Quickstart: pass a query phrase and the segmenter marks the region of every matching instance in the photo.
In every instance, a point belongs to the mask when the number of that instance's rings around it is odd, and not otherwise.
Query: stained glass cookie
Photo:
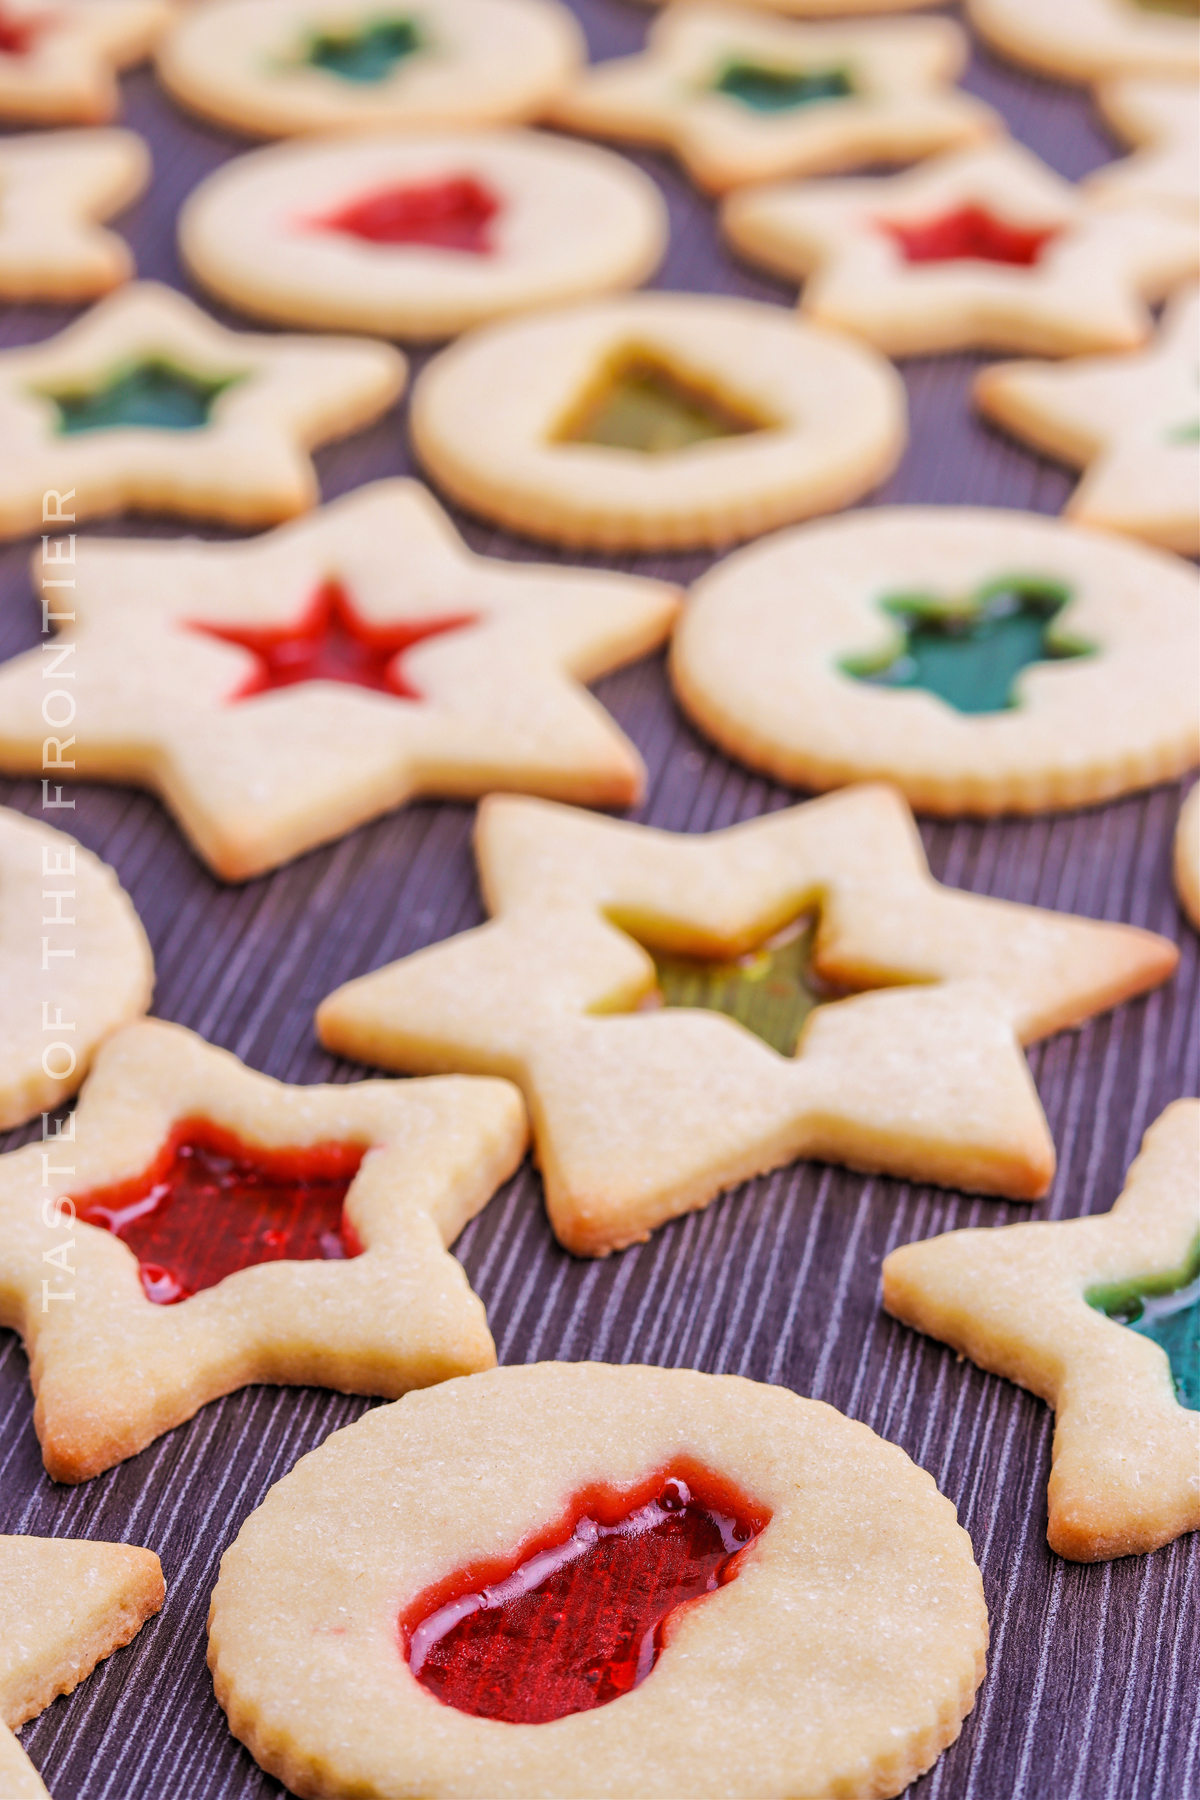
[[[1176,890],[1182,907],[1196,929],[1200,931],[1200,787],[1195,787],[1188,796],[1181,811],[1175,835],[1173,865]]]
[[[705,835],[668,833],[533,800],[492,797],[481,804],[475,838],[482,888],[492,921],[343,985],[318,1008],[317,1031],[327,1048],[383,1069],[502,1072],[526,1091],[551,1224],[560,1241],[576,1254],[607,1255],[752,1176],[801,1157],[1023,1200],[1041,1196],[1054,1174],[1054,1147],[1020,1048],[1162,982],[1177,965],[1176,947],[1150,933],[952,891],[932,880],[910,812],[894,788],[863,785]]]
[[[425,367],[412,394],[411,428],[417,451],[436,481],[459,503],[511,529],[564,544],[609,550],[698,547],[750,536],[791,520],[850,504],[892,471],[907,439],[906,401],[900,377],[882,358],[838,335],[798,325],[782,308],[714,296],[658,293],[586,304],[478,329]]]
[[[1152,1124],[1112,1211],[1095,1217],[953,1232],[894,1250],[883,1263],[883,1302],[892,1315],[950,1345],[959,1355],[1036,1393],[1056,1410],[1047,1538],[1052,1549],[1075,1561],[1096,1561],[1154,1550],[1200,1523],[1200,1184],[1200,1102],[1181,1099]]]
[[[449,136],[399,135],[294,143],[273,147],[226,164],[188,196],[179,223],[180,250],[193,273],[214,294],[247,313],[279,323],[374,332],[392,338],[445,338],[493,317],[634,286],[653,271],[666,245],[666,210],[656,185],[627,161],[599,148],[527,131]]]
[[[943,814],[1029,812],[1088,804],[1177,777],[1200,761],[1200,595],[1194,570],[1182,561],[1034,515],[969,508],[913,507],[871,510],[781,533],[743,550],[705,575],[693,589],[673,643],[671,665],[674,689],[694,722],[733,756],[786,782],[819,790],[863,779],[891,779],[918,810]]]
[[[1196,77],[1200,72],[1200,39],[1197,0],[1052,0],[967,0],[968,19],[990,45],[1016,60],[1064,80],[1085,81],[1126,73]]]
[[[121,105],[116,72],[143,60],[171,19],[173,8],[168,0],[5,0],[0,12],[0,119],[7,124],[101,124],[116,116]]]
[[[143,140],[131,132],[113,129],[33,134],[0,138],[0,299],[7,301],[67,301],[93,298],[126,281],[133,273],[133,256],[124,240],[101,224],[140,195],[150,177],[150,158]]]
[[[363,0],[216,0],[186,11],[158,49],[158,74],[175,99],[204,116],[256,136],[283,136],[314,131],[402,129],[427,131],[525,122],[540,115],[583,58],[585,44],[572,14],[555,0],[418,0],[418,4],[372,5]]]
[[[297,1790],[336,1800],[379,1800],[403,1792],[448,1800],[554,1800],[579,1793],[582,1769],[589,1798],[669,1797],[897,1795],[957,1737],[984,1672],[988,1623],[979,1572],[952,1505],[902,1451],[825,1405],[734,1376],[593,1364],[543,1364],[505,1368],[402,1400],[333,1435],[276,1486],[224,1556],[210,1612],[209,1664],[232,1729],[264,1767]]]

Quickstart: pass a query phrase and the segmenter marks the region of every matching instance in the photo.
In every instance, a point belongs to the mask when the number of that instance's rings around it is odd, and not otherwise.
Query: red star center
[[[972,259],[1029,267],[1037,262],[1046,244],[1058,234],[1054,228],[1025,229],[997,219],[980,205],[965,205],[957,210],[919,223],[904,223],[893,220],[878,220],[879,227],[899,244],[907,262],[916,263]]]
[[[396,659],[424,639],[475,624],[475,615],[457,615],[384,625],[366,622],[357,612],[340,580],[327,578],[316,590],[304,613],[291,624],[267,627],[223,625],[189,621],[187,627],[249,651],[256,659],[256,669],[228,699],[236,702],[273,690],[312,681],[337,681],[413,701],[425,697],[405,677]]]
[[[22,17],[11,13],[0,4],[0,55],[21,56],[29,54],[34,47],[37,39],[53,22],[52,15]]]
[[[309,221],[317,229],[347,234],[370,242],[388,245],[415,244],[481,255],[492,253],[488,227],[501,202],[482,184],[468,175],[420,184],[385,187],[350,201],[332,213]]]

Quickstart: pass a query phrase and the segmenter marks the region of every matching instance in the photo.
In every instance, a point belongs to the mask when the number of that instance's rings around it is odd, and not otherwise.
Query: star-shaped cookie
[[[1157,78],[1150,76],[1119,76],[1098,86],[1095,97],[1108,123],[1123,140],[1137,147],[1133,155],[1102,166],[1083,182],[1086,194],[1104,203],[1149,202],[1173,208],[1195,221],[1200,208],[1200,93],[1194,80]]]
[[[1178,956],[1166,940],[1125,926],[1101,924],[943,889],[930,877],[910,811],[895,789],[865,785],[704,836],[671,834],[534,801],[491,798],[481,805],[476,837],[481,883],[493,921],[345,985],[319,1007],[317,1032],[328,1049],[390,1069],[501,1071],[526,1090],[552,1227],[569,1250],[595,1256],[646,1238],[654,1227],[754,1175],[801,1156],[1016,1198],[1038,1198],[1053,1176],[1054,1151],[1020,1045],[1080,1021],[1167,978]],[[769,1049],[743,1026],[697,1005],[709,958],[710,980],[758,987],[767,1013],[797,985],[798,922],[816,916],[813,1002],[803,1034],[760,1019],[755,1028],[779,1047]]]
[[[131,132],[113,129],[30,135],[0,139],[0,298],[11,301],[63,301],[92,298],[127,280],[133,272],[133,258],[125,241],[99,224],[135,199],[149,182],[150,160],[144,141]]]
[[[55,1697],[71,1693],[105,1657],[130,1642],[144,1623],[160,1609],[165,1591],[159,1558],[151,1551],[122,1544],[25,1536],[0,1536],[0,1795],[5,1800],[49,1800],[45,1787],[12,1732],[45,1709]]]
[[[607,572],[505,563],[471,555],[425,488],[397,479],[359,489],[306,520],[245,544],[78,541],[75,600],[79,711],[89,724],[77,756],[79,778],[139,781],[161,793],[200,854],[227,880],[258,874],[422,793],[471,798],[499,787],[602,805],[627,805],[640,797],[645,772],[635,749],[580,684],[648,652],[667,636],[680,602],[664,583]],[[41,651],[31,651],[0,668],[0,766],[13,772],[40,770],[43,741]]]
[[[1147,302],[1155,302],[1200,267],[1200,240],[1193,224],[1167,210],[1142,206],[1098,207],[1015,142],[947,155],[892,177],[767,186],[737,192],[724,203],[723,224],[734,245],[752,259],[784,275],[806,278],[800,304],[805,316],[855,332],[893,357],[977,347],[1057,356],[1137,348],[1153,329]]]
[[[366,425],[392,404],[405,387],[406,361],[394,347],[369,340],[244,334],[227,331],[172,288],[148,281],[122,288],[49,341],[0,353],[0,437],[7,453],[0,474],[0,537],[40,530],[46,490],[71,495],[67,503],[79,520],[130,508],[164,511],[243,526],[272,523],[312,507],[319,495],[309,449]]]
[[[253,1382],[313,1384],[388,1397],[495,1364],[483,1307],[447,1248],[521,1161],[527,1136],[520,1094],[508,1081],[458,1079],[293,1087],[259,1074],[180,1027],[149,1020],[124,1028],[103,1047],[76,1109],[73,1136],[0,1156],[0,1322],[23,1335],[36,1396],[35,1423],[48,1473],[60,1482],[82,1482],[135,1453],[211,1400]]]
[[[1133,535],[1189,556],[1200,554],[1200,365],[1197,343],[1200,326],[1200,289],[1193,287],[1172,300],[1155,343],[1142,353],[1072,360],[1060,366],[1025,362],[993,365],[976,378],[975,399],[986,415],[1035,447],[1086,471],[1064,511],[1077,522]]]
[[[594,135],[666,145],[675,150],[697,182],[714,191],[786,174],[823,173],[880,162],[903,162],[990,136],[1003,128],[991,108],[950,86],[966,61],[967,42],[963,31],[950,20],[929,19],[863,24],[793,24],[719,4],[671,7],[651,28],[644,53],[586,68],[555,102],[550,115],[556,123]]]
[[[1112,1212],[1096,1217],[953,1232],[894,1250],[883,1263],[883,1302],[889,1313],[1043,1398],[1056,1412],[1049,1494],[1048,1543],[1060,1555],[1083,1562],[1147,1552],[1200,1525],[1200,1352],[1195,1339],[1195,1317],[1200,1301],[1200,1102],[1177,1101],[1150,1128]]]
[[[5,0],[0,12],[0,120],[10,123],[51,124],[100,124],[115,116],[121,103],[115,72],[143,60],[172,16],[170,0]]]

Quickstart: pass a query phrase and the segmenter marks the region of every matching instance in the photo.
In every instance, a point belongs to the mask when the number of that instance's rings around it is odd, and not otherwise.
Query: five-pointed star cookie
[[[46,1789],[12,1732],[45,1709],[55,1697],[71,1693],[105,1657],[128,1643],[161,1607],[165,1591],[159,1558],[149,1550],[121,1544],[27,1536],[0,1536],[0,1795],[5,1800],[48,1800]]]
[[[1200,326],[1200,290],[1192,288],[1173,299],[1156,340],[1144,353],[1073,360],[1060,366],[1026,362],[996,365],[981,372],[975,383],[975,399],[985,414],[1036,447],[1087,471],[1064,509],[1075,521],[1136,536],[1186,555],[1200,554],[1200,370],[1196,343]]]
[[[240,545],[79,540],[72,640],[78,644],[79,778],[139,781],[159,791],[202,856],[227,880],[258,874],[423,792],[461,798],[502,787],[601,805],[629,805],[641,794],[644,770],[635,749],[580,683],[644,654],[666,637],[678,608],[676,592],[663,583],[607,572],[510,564],[471,555],[426,489],[397,479],[359,489],[304,521]],[[0,668],[0,766],[15,773],[40,769],[43,744],[41,651],[31,651]]]
[[[1193,223],[1166,210],[1139,206],[1097,207],[1017,143],[949,154],[894,177],[768,186],[736,193],[724,204],[723,223],[736,248],[779,273],[806,278],[800,304],[804,315],[855,332],[894,357],[975,347],[1053,355],[1136,348],[1153,329],[1147,302],[1154,302],[1200,267],[1200,241]]]
[[[981,102],[950,87],[966,60],[966,36],[951,20],[931,19],[882,23],[797,25],[718,4],[672,7],[651,28],[645,53],[586,68],[556,102],[550,115],[556,122],[591,134],[667,145],[676,151],[697,181],[713,191],[785,174],[827,172],[883,161],[903,162],[990,136],[1002,128],[995,114]]]
[[[1200,1525],[1200,1360],[1195,1327],[1200,1308],[1200,1102],[1177,1101],[1150,1127],[1113,1210],[1103,1216],[953,1232],[894,1250],[883,1262],[883,1301],[889,1313],[1043,1398],[1056,1412],[1047,1535],[1051,1549],[1072,1560],[1093,1561],[1149,1551]]]
[[[149,180],[150,162],[144,142],[133,133],[114,129],[10,137],[0,140],[0,298],[13,301],[74,300],[94,297],[130,278],[134,261],[125,241],[98,223],[134,200]]]
[[[169,0],[4,0],[0,7],[0,121],[36,124],[101,124],[116,115],[121,101],[115,73],[143,59],[173,15]]]
[[[125,287],[46,342],[0,353],[0,437],[7,453],[0,474],[0,537],[40,530],[47,490],[70,496],[64,504],[79,520],[132,508],[158,510],[245,526],[272,523],[312,507],[319,495],[309,452],[314,445],[356,430],[383,412],[403,390],[407,364],[397,349],[369,340],[243,334],[226,330],[172,288],[148,282]]]
[[[507,1082],[454,1078],[425,1082],[293,1087],[259,1074],[179,1027],[148,1020],[125,1028],[104,1045],[75,1112],[73,1136],[0,1156],[0,1323],[22,1333],[37,1399],[35,1421],[47,1470],[56,1481],[81,1482],[135,1453],[215,1398],[253,1382],[311,1384],[388,1397],[495,1364],[483,1307],[447,1248],[522,1159],[527,1134],[520,1094]]]
[[[800,1156],[1017,1198],[1037,1198],[1052,1179],[1055,1154],[1020,1045],[1080,1021],[1167,978],[1178,959],[1173,945],[1148,933],[945,890],[931,879],[910,812],[895,789],[864,785],[701,837],[610,821],[540,802],[494,798],[481,805],[476,839],[482,886],[494,921],[345,985],[319,1007],[317,1031],[328,1048],[388,1069],[504,1072],[527,1093],[552,1228],[578,1254],[607,1254],[747,1178]],[[762,1000],[731,1000],[773,1049],[740,1024],[707,1010],[740,981]],[[797,970],[798,922],[817,915],[809,973]],[[797,1043],[805,986],[811,1014]],[[666,994],[668,1010],[645,1010]]]
[[[1121,138],[1137,147],[1134,154],[1102,166],[1084,181],[1085,192],[1104,203],[1149,202],[1170,206],[1195,221],[1200,208],[1200,93],[1194,80],[1131,76],[1121,76],[1099,85],[1095,96],[1106,119]]]

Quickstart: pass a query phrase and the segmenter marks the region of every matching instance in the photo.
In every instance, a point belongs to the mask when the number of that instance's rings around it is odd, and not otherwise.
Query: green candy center
[[[818,1005],[842,995],[817,975],[812,964],[818,921],[806,914],[745,955],[722,961],[674,955],[646,946],[655,963],[659,996],[664,1007],[714,1010],[733,1018],[782,1055],[792,1056],[805,1021]]]
[[[651,353],[631,350],[613,359],[597,383],[587,392],[555,434],[554,441],[580,443],[634,451],[649,455],[671,454],[697,443],[757,432],[774,424],[744,405],[706,389],[702,384],[680,375]]]
[[[1167,1354],[1178,1399],[1183,1407],[1200,1412],[1200,1243],[1198,1239],[1186,1266],[1167,1275],[1093,1288],[1084,1295],[1089,1304],[1159,1345]]]
[[[391,16],[377,18],[361,26],[345,30],[330,30],[312,34],[304,50],[302,60],[307,64],[350,82],[367,84],[385,81],[397,65],[423,48],[423,37],[412,19]]]
[[[237,375],[213,378],[197,376],[161,358],[149,358],[116,371],[101,386],[88,390],[44,391],[59,412],[58,432],[64,435],[126,427],[139,427],[176,431],[201,429],[207,425],[215,398],[241,378]]]
[[[1013,577],[986,584],[965,608],[950,607],[931,594],[896,595],[880,601],[882,608],[902,625],[904,642],[895,654],[845,657],[839,669],[859,680],[883,687],[925,689],[963,714],[987,714],[1015,707],[1014,683],[1022,670],[1032,664],[1093,654],[1093,647],[1055,633],[1052,623],[1069,598],[1069,591],[1057,582]]]
[[[842,99],[854,94],[854,85],[848,73],[842,68],[791,70],[736,59],[728,62],[712,85],[712,91],[726,95],[752,110],[761,113],[774,113],[788,111],[818,102]]]

